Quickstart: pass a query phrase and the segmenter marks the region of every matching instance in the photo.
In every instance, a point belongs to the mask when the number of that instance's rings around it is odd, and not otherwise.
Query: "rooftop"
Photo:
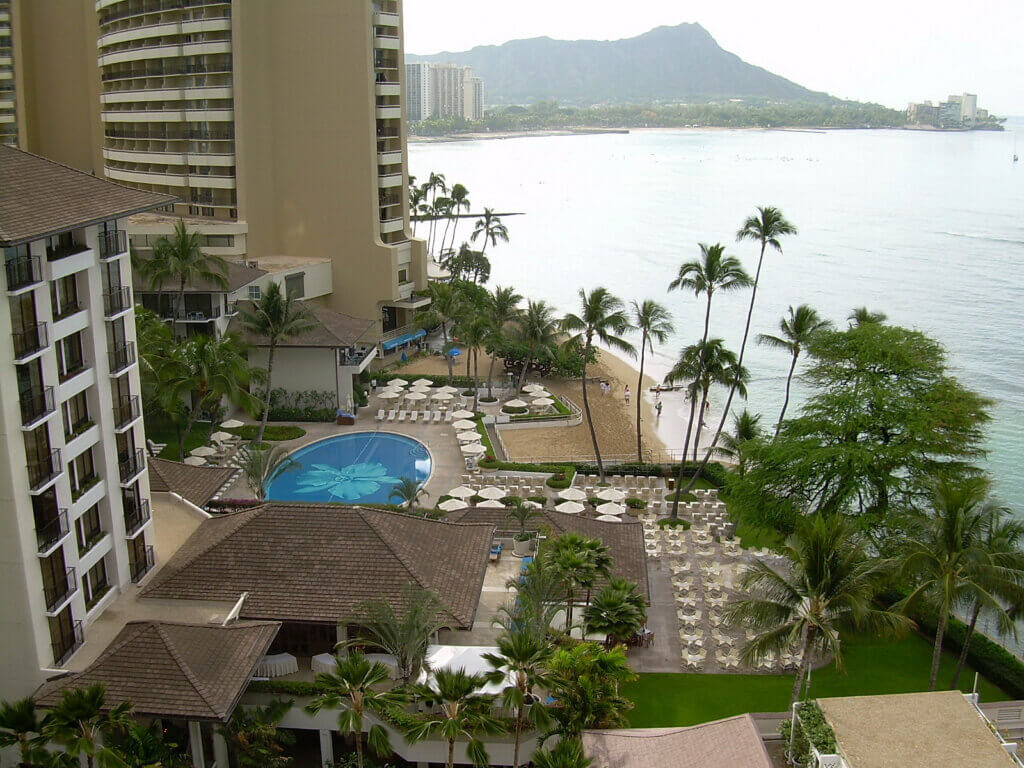
[[[185,293],[216,293],[233,292],[268,274],[267,270],[250,267],[243,263],[237,261],[225,260],[227,265],[225,276],[227,283],[226,287],[218,285],[212,281],[206,280],[197,280],[185,286]],[[138,270],[133,269],[132,279],[136,291],[151,292],[157,290]],[[173,281],[166,281],[158,288],[168,292],[178,292],[179,286]]]
[[[0,144],[0,245],[5,246],[18,244],[115,218],[119,218],[174,202],[175,196],[142,191],[109,181],[27,152]]]
[[[918,768],[1011,768],[1017,765],[1000,745],[1000,741],[971,702],[958,691],[934,692],[818,699],[818,703],[834,732],[839,751],[850,768],[889,768],[900,764]]]
[[[318,347],[335,348],[355,345],[375,327],[374,321],[364,319],[337,312],[312,304],[305,304],[316,321],[316,326],[307,332],[278,341],[277,347]],[[270,346],[266,337],[254,335],[245,330],[239,318],[235,316],[229,325],[228,331],[238,333],[246,343],[256,346]],[[238,307],[252,311],[253,303],[248,301],[238,301]]]
[[[150,491],[155,492],[172,492],[201,508],[235,475],[235,470],[229,467],[213,467],[201,466],[195,467],[174,461],[153,457],[148,460],[148,470],[150,482]]]

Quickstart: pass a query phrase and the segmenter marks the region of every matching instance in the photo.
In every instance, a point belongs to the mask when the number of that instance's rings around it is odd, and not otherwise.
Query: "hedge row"
[[[679,469],[679,464],[639,463],[633,463],[606,465],[605,474],[612,474],[636,476],[653,476],[665,478],[676,477]],[[706,481],[720,488],[726,484],[728,477],[727,470],[718,462],[709,462],[704,468],[701,475]],[[575,463],[575,469],[582,474],[599,474],[597,465],[590,463]],[[699,464],[689,463],[684,466],[684,476],[688,478],[699,468]]]
[[[285,421],[292,422],[296,421],[315,422],[333,422],[336,417],[336,408],[272,407],[269,412],[268,421],[272,422]]]
[[[365,371],[361,376],[362,380],[368,383],[375,379],[377,382],[378,388],[396,378],[402,378],[406,380],[422,378],[431,381],[433,386],[442,386],[450,384],[447,375],[421,374],[403,374],[401,370],[384,372],[380,371],[373,372]],[[461,389],[475,387],[478,383],[470,377],[454,375],[450,385]]]

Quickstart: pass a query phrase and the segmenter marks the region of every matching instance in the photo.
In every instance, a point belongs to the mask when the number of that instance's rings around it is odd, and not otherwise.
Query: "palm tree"
[[[738,475],[744,477],[746,466],[745,446],[748,442],[761,437],[761,431],[759,425],[761,418],[761,414],[754,414],[745,409],[738,414],[733,414],[733,433],[723,434],[721,452],[726,455],[736,459]]]
[[[487,342],[490,360],[488,365],[487,382],[488,398],[493,400],[493,369],[497,350],[501,347],[505,340],[507,326],[515,321],[521,314],[518,305],[523,297],[510,287],[496,286],[489,296],[486,308],[486,315],[490,324],[490,330]]]
[[[268,344],[266,375],[266,390],[262,417],[256,439],[256,443],[262,443],[269,415],[271,398],[274,357],[277,346],[316,327],[317,322],[306,305],[289,294],[285,294],[278,283],[271,283],[251,309],[242,307],[238,315],[243,328],[261,341]]]
[[[229,745],[239,765],[243,768],[283,768],[293,759],[285,753],[284,747],[294,743],[295,738],[290,730],[279,728],[279,723],[293,706],[293,701],[273,700],[265,705],[258,705],[252,708],[236,706],[232,713],[229,721],[218,729]]]
[[[474,765],[483,768],[489,764],[489,758],[481,736],[502,734],[504,730],[501,721],[494,717],[491,711],[493,696],[483,694],[482,690],[488,681],[487,675],[469,675],[462,667],[454,670],[438,669],[432,674],[427,683],[413,686],[412,691],[416,699],[423,701],[429,710],[411,726],[405,735],[414,743],[436,735],[448,743],[447,768],[454,768],[455,743],[462,740],[467,741],[467,753]]]
[[[451,199],[446,196],[439,196],[434,199],[432,207],[432,215],[435,221],[443,218],[446,222],[444,231],[440,233],[441,247],[438,252],[438,257],[445,258],[444,244],[451,221],[451,214],[453,206]],[[428,247],[433,253],[435,235],[438,234],[437,230],[432,229],[430,243]]]
[[[865,306],[853,308],[847,318],[850,322],[850,326],[854,327],[867,324],[879,324],[884,323],[887,319],[887,315],[881,312],[875,312],[871,311]]]
[[[314,682],[321,690],[304,709],[314,715],[325,709],[340,709],[338,720],[339,732],[353,735],[355,742],[358,768],[364,768],[362,735],[366,712],[372,712],[381,716],[402,703],[406,698],[397,690],[379,690],[389,680],[389,668],[381,662],[370,662],[361,651],[354,651],[346,656],[334,658],[335,668],[333,672],[316,674]],[[387,731],[378,723],[368,728],[367,741],[377,755],[386,757],[392,751]]]
[[[581,742],[578,738],[565,738],[560,741],[550,750],[540,749],[535,752],[532,758],[534,768],[590,768],[594,761],[586,757]]]
[[[620,685],[636,678],[627,661],[624,646],[607,649],[595,643],[586,642],[557,650],[547,665],[549,693],[559,703],[551,712],[559,724],[547,734],[576,739],[583,730],[626,727],[626,714],[633,704],[619,692]]]
[[[784,236],[797,234],[797,230],[776,207],[761,207],[757,208],[757,213],[747,218],[737,233],[737,240],[751,239],[760,242],[760,254],[754,279],[736,371],[738,376],[743,370],[743,363],[765,252],[768,246],[781,253],[782,249],[780,240]],[[699,466],[684,490],[688,494],[704,470],[714,451],[724,427],[735,394],[740,383],[738,377],[731,387],[715,433]]]
[[[485,253],[488,242],[495,247],[499,241],[508,243],[509,238],[507,229],[498,216],[494,214],[493,209],[485,207],[483,216],[475,222],[474,229],[470,236],[470,241],[475,243],[478,237],[483,236],[483,246],[481,250],[481,254]]]
[[[426,490],[422,483],[410,477],[402,477],[397,485],[392,488],[388,497],[389,499],[397,499],[401,505],[407,509],[411,510],[420,497],[430,495]]]
[[[549,557],[535,557],[521,575],[508,580],[505,587],[515,591],[515,599],[500,606],[493,620],[493,624],[504,628],[506,632],[531,632],[540,638],[546,638],[554,620],[560,610],[565,594],[564,582]]]
[[[428,252],[433,253],[433,244],[436,225],[436,203],[439,193],[442,195],[447,194],[448,190],[444,174],[439,174],[432,171],[424,184],[425,198],[428,194],[430,197],[429,201],[425,200],[424,206],[429,217],[428,246]]]
[[[145,725],[134,721],[115,741],[115,747],[131,768],[188,768],[192,764],[189,755],[174,742],[168,741],[164,729],[156,722]]]
[[[226,291],[228,264],[223,258],[203,253],[199,245],[201,236],[198,231],[189,232],[183,220],[179,219],[175,225],[173,237],[161,236],[154,245],[153,256],[143,264],[143,272],[150,284],[151,290],[158,291],[158,297],[165,283],[177,283],[177,298],[172,322],[176,324],[184,318],[184,300],[185,290],[188,285],[201,281],[209,282]]]
[[[427,292],[431,302],[427,309],[417,314],[413,321],[425,328],[431,328],[439,325],[442,331],[443,347],[443,352],[448,368],[448,383],[451,383],[453,376],[453,359],[450,354],[451,348],[449,330],[458,321],[463,309],[463,295],[453,284],[435,281],[428,283]]]
[[[584,587],[587,591],[587,601],[589,602],[590,591],[600,576],[606,578],[610,575],[611,559],[608,548],[597,539],[588,539],[571,531],[549,541],[545,549],[545,555],[551,567],[564,583],[566,606],[565,628],[567,635],[571,630],[576,590]]]
[[[584,623],[587,633],[603,633],[606,637],[605,647],[611,647],[625,642],[643,627],[646,617],[646,608],[635,584],[617,578],[598,592],[593,601],[584,610]]]
[[[559,332],[557,322],[553,316],[553,309],[546,302],[529,300],[526,310],[517,319],[515,340],[527,348],[517,386],[517,392],[522,390],[527,372],[532,362],[542,357],[553,358],[553,348],[557,342]]]
[[[51,709],[45,723],[44,732],[46,738],[61,745],[69,756],[95,768],[124,768],[124,761],[114,748],[108,745],[114,736],[132,723],[132,706],[130,702],[121,702],[108,707],[105,698],[105,687],[100,684],[95,684],[82,688],[66,689],[61,692],[61,702]]]
[[[583,351],[582,381],[582,397],[601,482],[605,482],[604,468],[589,402],[587,386],[587,362],[595,350],[594,340],[632,357],[636,356],[636,349],[620,336],[629,328],[629,320],[621,301],[601,286],[588,293],[583,289],[579,290],[581,306],[579,315],[571,313],[565,316],[561,322],[561,329],[570,335],[565,344],[581,346]]]
[[[459,337],[466,349],[467,365],[467,377],[472,379],[474,395],[473,410],[476,411],[479,399],[478,355],[479,349],[485,345],[491,337],[492,329],[492,321],[479,307],[468,305],[472,308],[466,312],[459,325]],[[469,370],[471,360],[473,364],[473,372],[471,377]]]
[[[399,609],[384,599],[368,600],[360,605],[354,621],[362,630],[361,636],[342,642],[339,647],[351,647],[369,643],[380,648],[395,658],[398,679],[405,686],[417,675],[423,666],[431,639],[446,624],[442,618],[444,607],[435,594],[410,582],[402,590]]]
[[[506,513],[506,520],[512,520],[519,524],[519,531],[514,538],[519,541],[525,541],[529,539],[527,535],[527,525],[532,521],[542,516],[541,511],[520,501],[509,508]]]
[[[252,443],[238,454],[240,460],[239,467],[246,479],[247,485],[259,501],[264,501],[266,497],[266,490],[272,480],[282,473],[301,469],[301,464],[289,456],[287,450],[279,445],[272,445],[266,448],[262,447],[260,443]]]
[[[791,385],[800,353],[818,333],[831,327],[831,322],[820,317],[815,309],[805,304],[801,304],[795,310],[791,305],[788,310],[788,316],[782,318],[779,323],[780,335],[759,334],[757,338],[759,343],[773,348],[788,351],[791,356],[791,363],[786,381],[785,396],[775,430],[777,436],[790,400]]]
[[[463,185],[459,183],[454,183],[449,192],[449,197],[452,203],[452,209],[453,221],[452,234],[449,246],[449,250],[454,250],[454,246],[459,220],[459,214],[463,209],[468,212],[471,207],[467,188]]]
[[[640,357],[639,372],[636,393],[637,461],[643,463],[642,444],[641,393],[643,389],[645,354],[649,346],[653,355],[655,341],[662,345],[674,331],[671,315],[665,307],[656,301],[648,299],[639,304],[635,299],[632,303],[632,323],[641,333]]]
[[[497,641],[497,653],[484,653],[483,658],[495,669],[490,679],[496,683],[506,682],[501,695],[502,706],[514,713],[512,729],[514,741],[513,768],[518,768],[521,736],[528,729],[539,731],[549,727],[551,720],[542,698],[536,695],[535,690],[547,688],[546,666],[554,651],[554,647],[547,638],[528,631],[517,631],[501,635]]]
[[[426,189],[422,186],[416,186],[414,182],[414,177],[410,177],[409,198],[409,205],[410,219],[412,223],[412,234],[415,236],[421,207],[426,198]]]
[[[43,734],[45,719],[39,719],[33,699],[30,697],[16,701],[0,703],[0,750],[17,745],[21,766],[28,766],[41,764],[47,759],[46,738]]]
[[[726,620],[733,625],[751,628],[757,633],[741,652],[744,663],[755,663],[785,650],[796,648],[800,654],[799,669],[795,678],[791,701],[796,702],[812,656],[834,656],[837,668],[842,666],[841,633],[852,630],[896,632],[910,625],[906,618],[894,612],[875,608],[873,601],[887,575],[888,561],[869,555],[862,540],[841,516],[816,516],[800,520],[794,532],[785,542],[782,553],[789,562],[785,570],[777,570],[762,561],[753,561],[741,575],[741,589],[751,596],[730,604],[725,609]]]
[[[971,604],[1000,618],[1005,626],[1010,620],[999,600],[1001,579],[1017,584],[1021,574],[1000,566],[985,544],[986,529],[994,508],[987,500],[989,484],[984,477],[971,477],[957,483],[947,480],[938,481],[934,489],[931,513],[917,513],[910,519],[910,529],[900,552],[903,576],[914,580],[915,588],[895,606],[907,612],[922,601],[936,610],[937,622],[928,690],[935,690],[941,655],[942,643],[950,615],[956,607]]]
[[[694,461],[697,461],[700,434],[705,424],[704,416],[711,387],[715,385],[728,385],[739,378],[738,389],[741,397],[746,397],[746,382],[750,375],[744,370],[737,375],[737,359],[735,353],[725,347],[722,339],[710,339],[704,346],[704,349],[697,352],[698,358],[702,360],[700,375],[696,381],[700,395],[700,404],[693,444]]]

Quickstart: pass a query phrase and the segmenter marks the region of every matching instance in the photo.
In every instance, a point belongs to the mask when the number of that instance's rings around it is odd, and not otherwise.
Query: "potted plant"
[[[527,532],[527,524],[533,519],[537,518],[540,514],[538,510],[526,505],[520,500],[508,509],[507,518],[519,522],[519,530],[513,537],[513,550],[515,555],[521,557],[533,554],[536,532]]]

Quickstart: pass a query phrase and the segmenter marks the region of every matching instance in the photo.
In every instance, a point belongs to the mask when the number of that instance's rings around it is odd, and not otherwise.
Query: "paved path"
[[[654,644],[648,648],[630,649],[628,653],[630,664],[636,672],[680,672],[681,645],[679,637],[673,589],[670,579],[670,572],[662,559],[647,558],[647,566],[651,603],[648,610],[648,626],[655,635]]]

